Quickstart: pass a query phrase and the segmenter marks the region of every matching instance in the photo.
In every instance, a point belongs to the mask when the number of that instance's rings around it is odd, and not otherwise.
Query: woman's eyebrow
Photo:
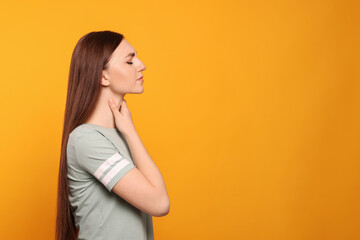
[[[130,52],[125,58],[130,57],[128,56],[134,57],[135,55],[135,53],[134,52]],[[137,51],[136,52],[137,54]]]

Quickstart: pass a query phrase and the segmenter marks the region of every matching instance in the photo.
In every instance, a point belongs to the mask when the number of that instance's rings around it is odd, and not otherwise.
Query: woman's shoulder
[[[83,139],[87,140],[96,141],[103,138],[104,137],[102,133],[100,131],[93,127],[86,124],[81,124],[74,128],[70,134],[69,135],[69,143],[74,143],[80,139],[85,140]]]
[[[80,124],[82,125],[79,125],[73,129],[70,133],[69,137],[71,136],[72,138],[80,136],[80,135],[93,134],[97,132],[96,129],[94,129],[85,124]]]

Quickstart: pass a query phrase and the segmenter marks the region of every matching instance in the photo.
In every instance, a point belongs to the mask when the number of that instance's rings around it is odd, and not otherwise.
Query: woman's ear
[[[102,73],[102,79],[101,84],[104,86],[108,86],[110,85],[108,72],[105,70],[103,70]]]

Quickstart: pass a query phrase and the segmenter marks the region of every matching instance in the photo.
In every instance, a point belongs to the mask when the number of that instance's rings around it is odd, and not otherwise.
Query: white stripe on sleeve
[[[106,186],[113,178],[117,173],[127,165],[130,163],[127,159],[124,158],[116,164],[106,175],[102,180],[101,182]]]
[[[97,179],[101,179],[100,178],[108,168],[118,160],[119,160],[124,157],[122,156],[117,152],[118,153],[116,153],[110,157],[100,165],[96,171],[95,171],[94,175]]]

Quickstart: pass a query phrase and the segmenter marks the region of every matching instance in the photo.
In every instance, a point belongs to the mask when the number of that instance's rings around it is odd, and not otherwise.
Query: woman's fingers
[[[126,113],[124,112],[127,111],[127,104],[125,99],[123,99],[120,107],[120,111],[122,114]]]
[[[115,117],[115,120],[119,115],[119,114],[126,118],[131,118],[131,115],[129,110],[127,106],[126,100],[124,98],[122,101],[120,107],[120,109],[118,109],[116,105],[112,99],[110,98],[108,101],[110,107],[112,112]]]
[[[116,106],[116,105],[111,98],[110,98],[108,102],[111,110],[115,118],[116,116],[119,112],[119,111]]]
[[[125,99],[123,99],[121,103],[120,110],[117,107],[117,106],[114,101],[110,98],[108,101],[108,104],[111,110],[114,117],[115,123],[118,130],[123,133],[124,132],[128,131],[134,127],[130,111],[129,110],[127,107],[127,104]]]

